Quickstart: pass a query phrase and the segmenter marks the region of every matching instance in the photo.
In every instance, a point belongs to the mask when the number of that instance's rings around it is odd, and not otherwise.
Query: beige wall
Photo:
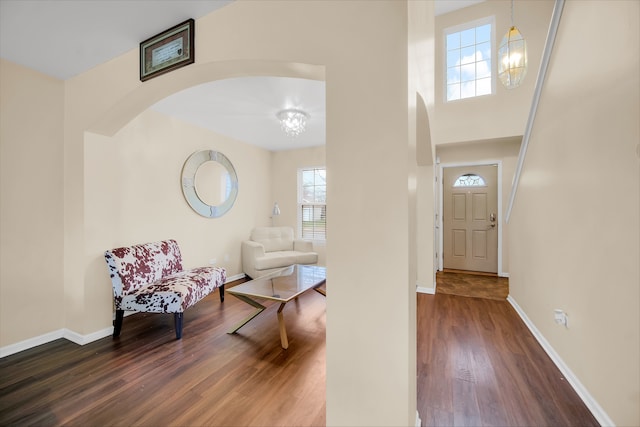
[[[470,163],[487,160],[502,160],[502,184],[503,208],[507,202],[518,152],[518,145],[526,125],[537,75],[554,4],[553,0],[522,0],[515,3],[514,15],[515,23],[527,40],[529,67],[528,74],[522,86],[514,90],[507,90],[496,79],[495,92],[491,95],[444,103],[445,95],[444,85],[445,73],[444,51],[445,45],[443,31],[447,28],[489,17],[494,17],[495,30],[494,43],[497,47],[510,25],[510,3],[502,0],[487,0],[476,5],[438,16],[435,21],[434,107],[430,124],[432,145],[440,163]],[[508,225],[502,224],[502,264],[500,274],[509,274],[509,252],[507,243]],[[419,279],[420,286],[431,288],[435,279],[430,277],[426,268],[421,268]],[[433,190],[422,189],[424,201],[433,198]],[[439,250],[439,245],[436,241],[432,254]],[[426,254],[423,250],[419,259],[427,259]],[[493,71],[497,73],[497,65],[494,60]],[[421,227],[426,230],[428,225],[425,221]],[[434,238],[432,229],[429,237]],[[433,179],[433,172],[429,176]]]
[[[476,5],[438,16],[436,20],[435,117],[432,123],[433,137],[436,145],[451,143],[517,136],[523,134],[531,104],[537,74],[554,4],[553,0],[519,0],[514,3],[514,22],[527,41],[529,70],[523,84],[519,88],[512,90],[505,89],[497,79],[495,94],[445,103],[444,80],[444,45],[443,30],[449,27],[486,17],[495,16],[495,36],[494,45],[498,46],[511,24],[510,17],[510,2],[502,0],[487,0]],[[494,60],[493,69],[497,74],[497,64]]]
[[[410,280],[415,288],[432,288],[435,279],[433,238],[434,228],[434,201],[433,170],[435,147],[431,130],[431,122],[434,112],[434,84],[435,64],[433,59],[435,48],[434,21],[434,2],[409,2],[409,99],[410,103],[409,116],[409,133],[410,149],[408,157],[410,174],[409,179],[410,198],[409,209],[410,220],[409,227],[409,237],[410,249],[409,268]],[[415,311],[415,299],[409,302]]]
[[[328,226],[333,236],[327,242],[327,282],[332,284],[327,300],[327,425],[413,425],[416,416],[415,313],[411,306],[415,298],[415,286],[408,273],[409,255],[408,125],[407,66],[407,6],[405,2],[346,2],[326,3],[338,7],[337,15],[313,17],[324,28],[331,28],[331,38],[337,35],[338,61],[327,65],[327,163],[329,206]],[[328,41],[324,33],[323,44]]]
[[[25,339],[45,334],[64,326],[65,299],[63,289],[63,254],[62,250],[63,228],[63,82],[0,59],[0,326],[0,348]]]
[[[161,175],[148,163],[154,158],[181,165],[188,151],[161,137],[163,149],[146,152],[151,142],[135,124],[159,125],[156,115],[143,112],[156,101],[183,88],[214,79],[243,75],[283,75],[327,80],[327,161],[331,214],[327,262],[332,290],[327,299],[327,420],[329,425],[411,425],[415,416],[415,276],[429,275],[428,223],[433,224],[429,165],[433,156],[419,141],[447,143],[522,135],[552,7],[552,1],[516,1],[516,23],[530,42],[530,73],[523,88],[508,92],[498,86],[498,96],[438,106],[437,117],[425,122],[432,130],[430,138],[414,134],[414,123],[425,124],[413,91],[417,90],[431,115],[434,101],[426,77],[434,74],[419,56],[433,45],[431,2],[236,2],[197,21],[197,63],[142,84],[137,77],[137,49],[63,83],[1,60],[0,65],[1,150],[0,257],[0,347],[65,327],[86,335],[111,325],[105,295],[108,283],[98,257],[108,239],[100,226],[102,219],[143,239],[160,237],[161,230],[141,224],[144,215],[106,219],[106,212],[115,213],[126,185],[96,161],[101,156],[131,180],[149,186],[149,177],[140,176],[130,162],[136,159],[169,188],[178,183]],[[640,248],[638,139],[638,58],[638,21],[638,2],[569,1],[510,225],[509,246],[512,296],[617,425],[640,425],[639,319]],[[237,269],[233,243],[220,245],[196,239],[189,226],[205,234],[215,223],[191,213],[175,187],[164,194],[151,186],[152,199],[127,194],[125,199],[142,209],[161,208],[157,199],[175,201],[168,209],[184,221],[184,228],[174,221],[169,228],[185,246],[185,261],[195,264],[230,255],[229,270]],[[209,138],[176,122],[165,125],[189,134],[195,141],[223,147],[240,170],[255,166],[267,172],[286,161],[287,154],[269,156],[219,137]],[[508,27],[508,2],[491,1],[438,18],[435,58],[440,58],[440,30],[465,16],[476,19],[499,7],[497,40]],[[278,199],[282,176],[275,170],[269,187],[256,199],[255,225],[266,224],[273,201]],[[564,308],[570,316],[570,329],[562,329],[552,322],[552,309]],[[407,7],[413,13],[410,22],[410,48],[407,54]],[[251,219],[230,216],[224,220],[247,226]],[[442,101],[442,88],[436,84],[435,103]],[[414,168],[416,150],[424,167]],[[436,82],[441,81],[442,67],[435,67]],[[256,160],[234,157],[255,154]],[[416,231],[426,239],[410,237]],[[422,221],[420,212],[432,217]]]
[[[512,186],[513,178],[520,147],[521,138],[514,137],[485,141],[477,141],[466,143],[439,145],[436,149],[436,154],[441,166],[457,164],[476,163],[500,161],[502,166],[502,218],[498,220],[502,230],[502,261],[500,274],[509,274],[509,258],[508,235],[509,224],[505,223],[504,219]]]
[[[158,118],[143,112],[156,101],[186,87],[215,79],[245,75],[272,75],[326,79],[327,97],[327,141],[326,152],[331,210],[330,229],[333,236],[327,243],[328,281],[331,287],[327,300],[327,421],[329,425],[413,425],[416,413],[415,364],[415,284],[409,278],[408,263],[416,248],[410,247],[408,161],[415,161],[415,149],[409,151],[408,110],[416,95],[412,93],[408,102],[407,3],[398,1],[360,2],[236,2],[196,21],[196,63],[143,83],[138,80],[138,49],[55,86],[53,95],[37,94],[35,101],[46,101],[46,112],[58,117],[54,140],[56,161],[35,163],[55,177],[48,183],[55,187],[44,200],[52,202],[58,223],[44,253],[61,257],[52,264],[52,293],[65,307],[65,319],[55,308],[51,316],[44,316],[54,298],[38,298],[29,320],[37,325],[30,330],[15,316],[1,326],[4,341],[6,330],[16,330],[5,343],[11,343],[54,328],[66,327],[85,337],[110,327],[107,284],[99,253],[108,247],[172,234],[184,243],[186,262],[194,264],[235,251],[232,243],[221,246],[194,238],[196,232],[218,234],[217,222],[199,218],[187,208],[177,188],[178,180],[161,174],[155,167],[154,159],[168,169],[177,168],[204,138],[195,130],[186,131],[194,141],[181,141],[182,147],[148,129],[135,127],[147,123],[158,126]],[[252,150],[228,146],[228,141],[211,138],[211,144],[223,146],[241,174],[240,198],[244,198],[242,178],[253,163],[268,173],[269,164],[263,164],[261,152],[255,161],[235,157],[236,148],[246,155]],[[269,188],[252,204],[239,199],[239,207],[255,206],[255,225],[266,223],[274,197]],[[22,208],[14,213],[24,227],[35,229],[34,243],[41,243],[42,220],[23,220],[36,212]],[[4,279],[25,275],[21,270],[6,271],[3,257],[3,292],[15,292],[18,285]],[[21,112],[13,129],[18,134],[21,127],[35,127],[32,112]],[[251,219],[230,216],[220,221],[247,226]],[[126,180],[146,187],[139,197],[127,186]],[[3,74],[3,85],[19,82],[18,76]],[[3,230],[11,225],[4,220],[5,177],[3,157]],[[176,216],[165,230],[158,227],[171,214]],[[169,134],[183,128],[175,123],[167,123]],[[34,152],[33,146],[18,149],[21,155]],[[392,209],[380,210],[380,195]],[[19,246],[25,254],[35,245],[27,243]],[[25,86],[19,96],[25,98],[30,91]],[[149,150],[151,144],[162,143],[160,149]],[[142,221],[154,215],[153,226]],[[42,265],[42,257],[27,258]],[[124,202],[140,209],[133,213]],[[64,206],[64,228],[59,225]],[[34,167],[25,160],[17,165]]]
[[[436,207],[436,201],[434,197],[434,166],[419,166],[416,173],[417,181],[416,222],[417,222],[416,231],[417,261],[416,270],[416,287],[419,287],[421,292],[435,292],[435,254],[437,250],[434,233],[434,223],[435,219],[434,214]]]
[[[273,205],[277,201],[281,210],[281,215],[273,218],[273,226],[289,226],[296,230],[296,237],[300,237],[297,233],[297,216],[298,170],[303,168],[316,167],[326,167],[326,146],[318,146],[310,148],[273,152],[271,156],[271,192],[273,199],[267,213],[271,213]],[[326,241],[314,241],[314,251],[318,252],[319,258],[318,265],[326,265]]]
[[[211,259],[216,259],[216,265],[226,268],[228,278],[242,274],[240,243],[255,225],[268,225],[268,216],[259,214],[268,212],[270,204],[270,183],[271,169],[269,152],[168,117],[148,109],[112,137],[88,134],[85,139],[85,251],[88,277],[92,277],[92,285],[86,287],[85,305],[92,308],[93,316],[87,316],[86,330],[93,331],[103,328],[112,320],[111,286],[104,259],[104,251],[111,248],[172,238],[177,240],[181,248],[183,264],[187,268],[209,264]],[[186,202],[182,193],[180,178],[184,162],[190,154],[200,150],[214,150],[223,153],[233,165],[238,176],[239,190],[237,199],[232,209],[220,218],[205,218],[194,212]]]
[[[638,58],[640,34],[640,3],[636,1],[569,1],[565,4],[546,84],[542,96],[510,222],[510,294],[533,323],[617,426],[640,426],[640,222],[640,67]],[[554,323],[553,310],[557,308],[565,310],[569,317],[569,329]]]

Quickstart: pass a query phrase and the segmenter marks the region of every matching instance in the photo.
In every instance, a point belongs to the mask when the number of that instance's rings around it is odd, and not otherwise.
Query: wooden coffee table
[[[282,311],[287,302],[295,299],[305,292],[312,289],[326,296],[325,290],[318,288],[326,283],[326,268],[321,266],[296,264],[265,276],[252,280],[230,288],[226,292],[256,308],[256,311],[240,322],[227,332],[232,335],[263,311],[266,307],[259,303],[254,298],[266,300],[271,300],[281,302],[277,314],[282,348],[288,349],[288,340]]]

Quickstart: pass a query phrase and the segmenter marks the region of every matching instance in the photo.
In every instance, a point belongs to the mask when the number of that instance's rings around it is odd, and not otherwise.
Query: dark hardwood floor
[[[598,423],[507,301],[465,297],[437,293],[433,295],[418,294],[418,409],[424,426],[598,426]]]
[[[317,292],[308,292],[286,307],[284,312],[289,338],[289,350],[281,349],[276,315],[277,305],[272,305],[235,335],[227,335],[227,330],[252,311],[252,307],[229,295],[221,305],[216,294],[211,295],[186,312],[182,341],[175,340],[172,315],[137,314],[126,318],[119,339],[105,338],[81,347],[62,339],[0,359],[0,426],[55,425],[82,426],[325,426],[325,299]],[[424,426],[482,425],[527,426],[598,425],[525,327],[507,302],[447,295],[418,295],[418,408]]]
[[[325,426],[325,299],[317,292],[308,292],[286,306],[284,312],[289,341],[288,351],[281,348],[276,312],[279,304],[272,304],[262,313],[233,336],[226,331],[252,312],[254,308],[228,294],[221,305],[217,291],[185,312],[182,340],[175,340],[172,315],[141,314],[125,317],[121,335],[115,341],[110,336],[81,347],[63,339],[0,359],[0,426],[14,425],[123,426]]]

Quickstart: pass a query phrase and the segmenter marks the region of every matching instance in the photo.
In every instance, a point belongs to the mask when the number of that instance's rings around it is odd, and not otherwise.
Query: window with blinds
[[[298,188],[299,192],[298,203],[299,209],[298,222],[299,234],[302,239],[315,240],[326,240],[326,168],[309,168],[299,170]]]

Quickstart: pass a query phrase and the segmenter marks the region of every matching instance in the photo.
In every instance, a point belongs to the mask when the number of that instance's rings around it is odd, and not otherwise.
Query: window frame
[[[325,202],[303,202],[303,171],[320,170],[325,170],[325,188],[326,186],[326,166],[309,166],[298,168],[297,175],[297,202],[296,206],[297,216],[297,235],[299,239],[309,240],[315,242],[321,243],[326,242],[327,227],[326,224],[326,192],[325,195]],[[320,239],[304,237],[302,224],[303,220],[302,211],[302,206],[323,206],[325,210],[325,224],[324,231],[325,237],[324,239]]]
[[[488,96],[496,95],[496,85],[497,67],[496,58],[497,52],[495,39],[496,38],[495,15],[486,17],[442,29],[442,47],[443,51],[442,60],[442,69],[443,77],[442,81],[443,93],[443,103],[449,103],[474,99]],[[491,28],[490,35],[491,57],[491,93],[449,100],[448,97],[448,66],[447,59],[448,55],[447,42],[448,35],[479,27],[489,24]]]

